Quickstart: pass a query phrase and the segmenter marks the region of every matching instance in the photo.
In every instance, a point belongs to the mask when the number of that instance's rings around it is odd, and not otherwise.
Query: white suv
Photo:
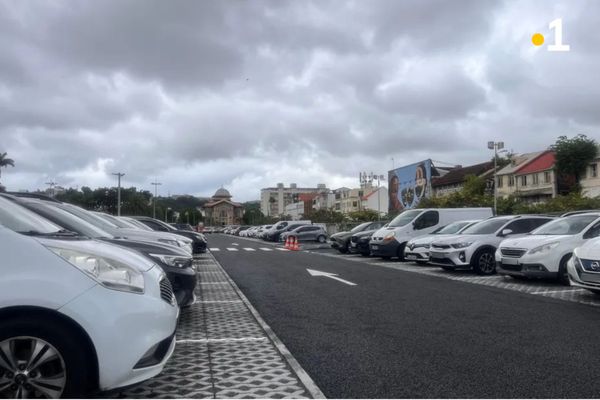
[[[501,216],[487,219],[477,223],[466,229],[459,235],[455,235],[449,238],[434,241],[431,245],[430,258],[430,264],[438,265],[447,270],[462,269],[472,269],[477,273],[486,275],[494,274],[496,270],[495,257],[496,250],[500,243],[508,237],[521,236],[528,233],[553,219],[552,217],[536,216]]]
[[[573,254],[567,263],[567,267],[570,284],[573,286],[584,288],[600,296],[600,238],[587,241],[581,246],[574,249]]]
[[[175,330],[179,312],[169,283],[163,271],[148,259],[121,247],[79,237],[47,221],[30,219],[27,213],[21,213],[18,206],[7,200],[0,205],[0,238],[0,252],[2,259],[0,266],[0,304],[0,397],[33,398],[80,397],[141,382],[160,373],[175,348]]]
[[[432,242],[439,239],[446,238],[459,233],[463,230],[477,222],[480,220],[468,220],[466,221],[458,221],[439,228],[434,231],[430,234],[417,237],[408,241],[404,250],[404,259],[408,261],[415,261],[419,264],[426,264],[429,260],[429,256],[430,246]]]
[[[544,225],[525,237],[504,240],[496,252],[497,270],[499,274],[508,275],[517,278],[556,278],[568,285],[567,262],[571,257],[574,249],[584,244],[587,240],[598,237],[600,233],[600,212],[573,215],[558,219]]]

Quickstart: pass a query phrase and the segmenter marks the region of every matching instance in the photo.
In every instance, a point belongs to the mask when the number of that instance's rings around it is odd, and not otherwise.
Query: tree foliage
[[[589,163],[597,157],[598,153],[598,145],[595,140],[587,137],[586,135],[581,134],[571,138],[564,136],[560,136],[552,147],[555,153],[556,162],[555,165],[557,173],[560,177],[561,182],[568,182],[568,176],[574,176],[574,184],[567,185],[566,191],[570,192],[579,190],[579,182]]]
[[[1,176],[2,168],[4,168],[8,166],[14,167],[15,165],[15,161],[12,159],[7,157],[7,153],[5,151],[4,153],[0,153],[0,178]]]
[[[373,210],[366,209],[358,211],[350,212],[347,216],[353,221],[365,222],[368,221],[377,221],[379,218],[378,212]]]

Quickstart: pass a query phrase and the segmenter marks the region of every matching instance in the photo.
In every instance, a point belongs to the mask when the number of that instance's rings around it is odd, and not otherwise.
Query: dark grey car
[[[315,225],[305,225],[297,228],[293,230],[286,232],[281,235],[282,240],[285,241],[287,237],[294,236],[296,237],[298,241],[317,241],[321,243],[325,242],[327,238],[327,233],[323,227]]]

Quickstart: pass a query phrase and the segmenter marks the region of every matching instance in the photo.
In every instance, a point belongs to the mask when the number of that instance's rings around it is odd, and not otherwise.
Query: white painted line
[[[238,251],[238,249],[236,248],[227,248],[228,251]]]
[[[186,339],[176,340],[176,343],[216,343],[239,342],[251,342],[264,341],[268,341],[268,337],[247,337],[243,338],[218,338],[196,339]]]
[[[569,292],[586,291],[586,289],[567,289],[563,290],[551,291],[552,290],[542,291],[530,292],[530,294],[549,294],[558,293]]]
[[[239,246],[239,244],[237,243],[232,243],[233,246]]]
[[[255,249],[253,248],[244,248],[245,251],[255,251]]]
[[[210,251],[220,251],[220,248],[209,248]]]
[[[288,249],[276,247],[277,250],[282,251],[290,251]]]
[[[272,249],[268,248],[261,247],[260,249],[259,247],[260,250],[265,251],[272,251]]]
[[[218,285],[226,284],[230,283],[226,281],[222,281],[220,282],[201,282],[200,285]]]

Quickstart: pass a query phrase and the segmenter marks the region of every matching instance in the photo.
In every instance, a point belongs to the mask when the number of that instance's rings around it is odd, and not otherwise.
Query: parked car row
[[[201,235],[191,236],[170,226],[166,229],[152,229],[149,225],[160,221],[138,217],[117,217],[87,210],[43,196],[19,193],[1,193],[0,198],[0,246],[3,260],[0,267],[0,397],[31,398],[82,397],[139,383],[160,373],[173,352],[179,308],[191,305],[195,300],[196,272],[192,264],[192,251],[206,251],[206,239]],[[203,241],[205,250],[195,242]]]
[[[222,233],[245,237],[259,238],[266,241],[277,242],[284,242],[291,237],[295,237],[298,241],[307,242],[313,241],[321,243],[326,243],[328,236],[324,224],[314,224],[309,220],[303,220],[301,221],[280,221],[272,225],[250,226],[229,226],[224,229]]]
[[[519,279],[546,278],[584,288],[600,295],[600,211],[571,212],[561,216],[533,215],[490,216],[491,210],[487,209],[417,209],[405,211],[378,230],[371,229],[371,223],[360,224],[352,231],[332,235],[332,246],[342,253],[356,253],[366,256],[376,256],[388,259],[395,256],[399,259],[437,266],[449,271],[469,269],[483,275],[500,274]],[[346,245],[345,239],[349,236],[351,241]]]

